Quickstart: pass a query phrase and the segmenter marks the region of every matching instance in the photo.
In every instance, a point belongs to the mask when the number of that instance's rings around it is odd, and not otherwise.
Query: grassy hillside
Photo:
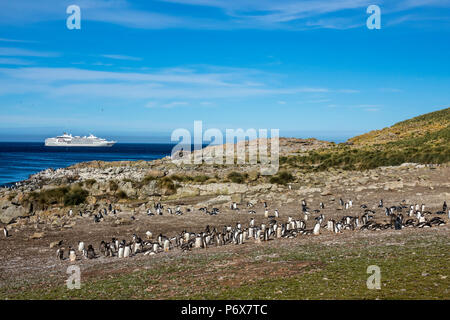
[[[374,131],[349,139],[350,144],[340,144],[335,147],[314,151],[304,155],[281,157],[281,164],[286,168],[298,168],[309,171],[321,171],[330,168],[339,168],[349,170],[358,170],[371,169],[381,166],[391,166],[409,162],[428,164],[438,164],[450,162],[450,108],[442,110],[430,113],[404,121],[398,123],[388,128]]]
[[[450,124],[450,108],[445,109],[426,114],[394,124],[393,126],[379,130],[371,131],[362,135],[351,138],[348,141],[356,145],[367,145],[382,144],[402,140],[421,137],[447,129],[447,131]]]

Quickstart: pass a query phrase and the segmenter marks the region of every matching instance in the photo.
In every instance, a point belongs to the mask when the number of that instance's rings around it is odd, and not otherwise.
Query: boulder
[[[11,202],[7,201],[1,201],[0,204],[0,221],[3,223],[8,224],[14,220],[19,217],[25,217],[29,216],[29,210],[26,209],[19,205],[12,204]]]
[[[40,239],[44,237],[45,235],[45,233],[43,232],[36,232],[29,238],[32,239]]]

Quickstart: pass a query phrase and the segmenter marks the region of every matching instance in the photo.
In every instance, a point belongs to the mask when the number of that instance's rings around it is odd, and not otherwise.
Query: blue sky
[[[304,1],[282,0],[162,0],[158,1],[54,0],[0,0],[0,140],[33,139],[68,131],[78,134],[93,133],[126,141],[150,139],[169,134],[175,128],[193,129],[193,120],[202,120],[205,128],[278,128],[282,136],[348,137],[374,129],[382,128],[404,119],[450,106],[450,1],[421,0],[378,1],[354,0],[326,0]],[[66,26],[66,7],[72,3],[81,7],[81,30],[68,30]],[[381,30],[368,30],[366,8],[373,4],[381,7]]]

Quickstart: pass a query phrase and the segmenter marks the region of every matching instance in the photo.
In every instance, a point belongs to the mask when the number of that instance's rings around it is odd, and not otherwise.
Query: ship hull
[[[93,144],[83,144],[71,143],[45,142],[45,146],[54,147],[110,147],[114,145],[115,143],[116,142],[112,142]]]

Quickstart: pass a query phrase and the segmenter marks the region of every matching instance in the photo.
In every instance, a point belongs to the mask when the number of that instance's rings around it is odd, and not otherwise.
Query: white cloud
[[[20,48],[6,47],[0,47],[0,56],[11,56],[18,57],[16,56],[31,57],[56,57],[60,55],[58,53],[50,52],[46,52],[29,50]]]
[[[141,58],[129,56],[124,55],[112,54],[105,54],[100,56],[111,59],[120,60],[138,61],[142,60]]]
[[[32,62],[21,59],[13,58],[0,58],[0,65],[28,65],[32,64]]]
[[[63,97],[104,98],[113,98],[129,100],[144,99],[148,101],[173,101],[163,104],[147,103],[146,107],[174,107],[189,104],[206,106],[216,99],[231,98],[241,98],[271,96],[278,97],[289,95],[315,94],[319,93],[323,95],[337,90],[327,88],[303,86],[289,86],[278,83],[274,86],[265,72],[254,70],[213,66],[204,66],[197,68],[190,67],[149,70],[142,72],[111,72],[73,68],[44,68],[40,67],[0,68],[0,84],[5,83],[0,89],[0,94],[31,93],[40,93],[48,97],[59,98]],[[260,81],[263,79],[268,79],[266,83]]]
[[[270,29],[279,28],[297,29],[324,28],[344,29],[358,27],[364,23],[365,10],[369,4],[373,4],[373,0],[257,0],[158,0],[162,2],[170,2],[173,8],[179,7],[176,15],[171,11],[166,11],[163,6],[149,6],[145,10],[142,5],[138,8],[131,0],[77,0],[77,4],[81,7],[83,20],[109,23],[132,28],[155,29],[176,28],[199,29],[225,29],[248,28]],[[73,3],[69,0],[23,0],[19,1],[3,1],[0,13],[0,24],[13,25],[29,24],[46,21],[57,21],[63,19],[66,7]],[[379,0],[377,4],[383,8],[383,14],[396,14],[406,12],[413,9],[429,7],[438,8],[446,8],[450,6],[448,1],[432,0],[401,0],[395,1]],[[184,5],[210,7],[218,9],[219,15],[214,17],[197,14],[184,15],[180,14]],[[408,21],[400,19],[396,23]]]

